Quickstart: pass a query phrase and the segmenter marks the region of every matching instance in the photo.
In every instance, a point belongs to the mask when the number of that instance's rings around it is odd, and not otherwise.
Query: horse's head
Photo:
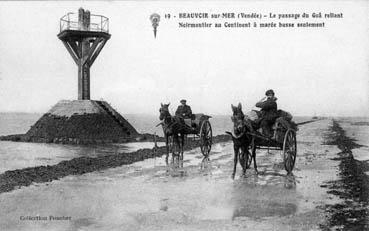
[[[233,113],[232,117],[231,118],[234,125],[234,133],[236,136],[240,136],[246,132],[247,128],[244,112],[243,114],[242,110],[242,106],[240,102],[238,105],[239,106],[235,106],[231,105]]]
[[[170,103],[166,104],[162,104],[161,102],[161,108],[159,110],[160,114],[159,119],[162,120],[163,120],[169,116],[171,116],[169,111],[169,107]]]

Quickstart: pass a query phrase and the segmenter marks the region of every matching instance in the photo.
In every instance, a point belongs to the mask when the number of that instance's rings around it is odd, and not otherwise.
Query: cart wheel
[[[284,165],[286,170],[288,174],[291,173],[294,167],[296,158],[297,150],[296,139],[296,135],[294,131],[292,130],[287,130],[287,131],[285,134],[283,146],[283,155]]]
[[[212,144],[212,129],[209,121],[205,120],[207,121],[203,121],[203,122],[200,129],[200,145],[201,151],[204,157],[208,157],[210,153]]]

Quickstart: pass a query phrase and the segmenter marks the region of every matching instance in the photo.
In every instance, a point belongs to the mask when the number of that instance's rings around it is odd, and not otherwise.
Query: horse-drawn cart
[[[233,122],[233,132],[225,132],[232,136],[234,147],[234,166],[232,176],[233,178],[235,175],[238,158],[243,169],[243,173],[244,175],[254,159],[254,168],[257,173],[256,154],[256,149],[279,150],[283,151],[283,160],[285,169],[289,175],[293,169],[295,164],[297,151],[296,132],[298,129],[298,125],[292,120],[292,116],[287,112],[281,111],[278,113],[279,117],[275,119],[274,125],[270,128],[273,132],[270,137],[265,135],[259,131],[260,129],[260,120],[258,114],[252,110],[246,117],[242,111],[242,106],[239,102],[238,106],[231,105],[232,107],[233,114],[231,118]],[[307,123],[311,121],[307,121],[299,124]]]
[[[286,122],[288,123],[290,122],[285,121],[285,123],[281,123],[277,121],[274,126],[274,136],[271,138],[265,136],[256,131],[247,133],[252,136],[253,140],[249,147],[248,158],[245,158],[246,164],[247,169],[251,165],[252,157],[252,152],[253,148],[257,149],[276,150],[281,150],[283,153],[283,160],[285,169],[287,173],[291,173],[294,167],[296,159],[297,152],[297,148],[296,133],[297,129],[296,125],[286,126]]]
[[[212,128],[209,119],[212,117],[202,114],[193,114],[193,119],[191,119],[191,126],[187,125],[183,122],[183,123],[185,127],[185,132],[184,133],[185,137],[188,137],[188,135],[193,135],[192,139],[193,141],[197,141],[199,142],[200,150],[204,157],[209,157],[212,145]],[[178,144],[173,137],[174,136],[171,136],[168,143],[170,152],[175,155],[179,155],[181,151],[181,150]]]
[[[163,122],[157,125],[162,125],[164,135],[166,139],[167,153],[172,152],[173,156],[176,155],[183,154],[183,149],[185,137],[188,135],[193,135],[193,140],[198,140],[202,154],[206,157],[208,157],[210,153],[212,144],[212,129],[211,125],[209,121],[210,116],[203,114],[192,114],[191,119],[184,119],[180,117],[170,115],[168,107],[169,107],[169,104],[161,104],[160,113],[159,119]]]

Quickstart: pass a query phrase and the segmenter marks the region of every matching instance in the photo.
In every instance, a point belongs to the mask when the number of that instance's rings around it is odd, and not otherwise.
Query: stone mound
[[[66,143],[84,144],[99,143],[122,142],[132,141],[140,135],[130,123],[126,120],[105,101],[81,100],[71,100],[73,101],[64,100],[60,101],[39,119],[30,129],[25,135],[27,141],[34,142],[43,142]]]

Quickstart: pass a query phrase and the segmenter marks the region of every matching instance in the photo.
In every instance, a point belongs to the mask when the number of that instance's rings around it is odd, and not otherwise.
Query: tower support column
[[[90,56],[90,38],[85,38],[80,41],[81,52],[81,56],[83,58],[79,60],[78,69],[78,81],[79,83],[78,88],[79,86],[78,93],[78,99],[81,100],[90,100],[90,69],[89,62],[87,62]]]
[[[78,67],[78,100],[90,100],[90,68],[103,48],[107,41],[111,36],[108,32],[108,19],[103,16],[91,15],[88,10],[84,11],[81,7],[78,12],[78,22],[69,21],[69,13],[67,18],[63,17],[60,21],[68,22],[68,25],[77,25],[77,27],[72,29],[70,28],[61,31],[58,35],[59,38],[63,43],[77,65]],[[94,22],[99,21],[101,23],[91,23],[91,16],[95,17]]]
[[[90,100],[90,68],[86,62],[84,65],[80,64],[78,66],[78,100]]]

